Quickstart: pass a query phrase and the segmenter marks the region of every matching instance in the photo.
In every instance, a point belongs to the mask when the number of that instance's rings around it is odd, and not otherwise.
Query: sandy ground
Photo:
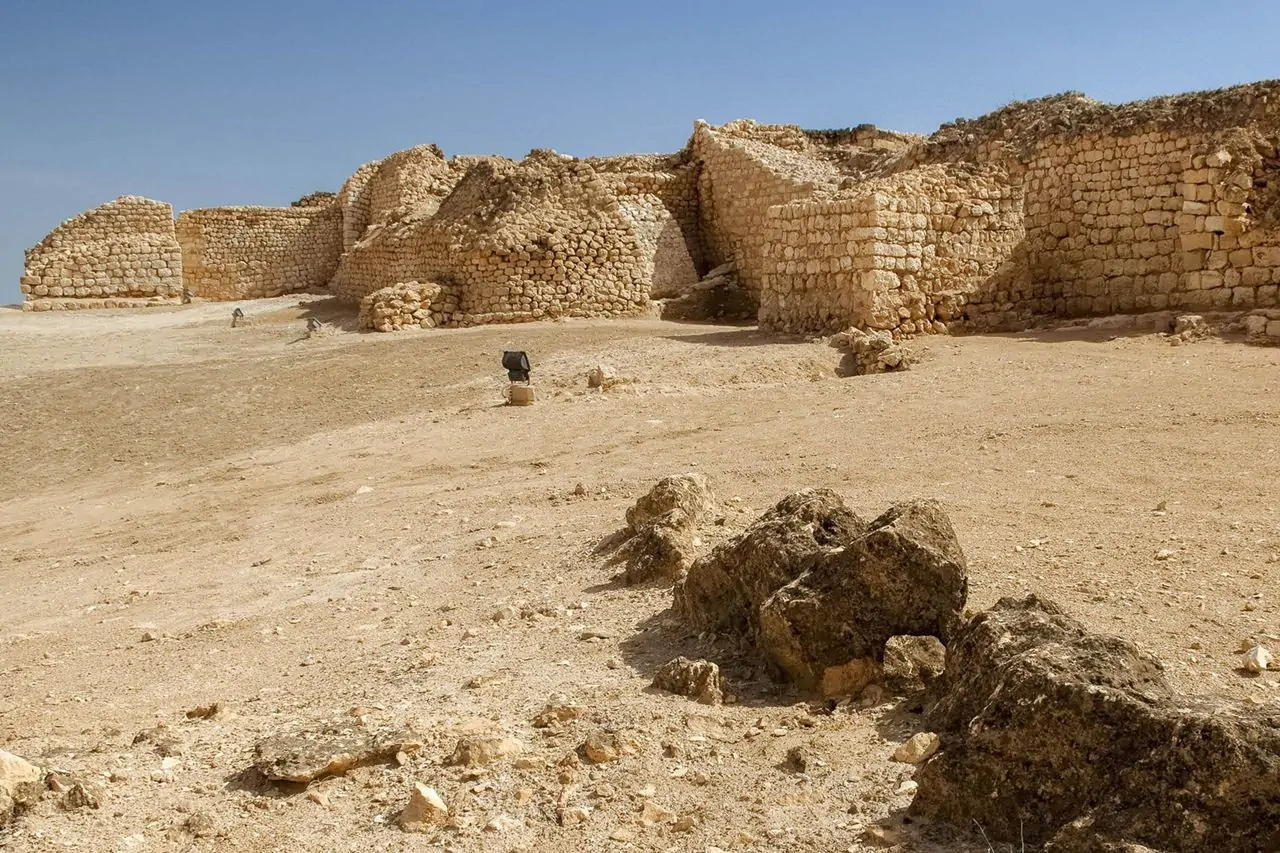
[[[669,618],[669,589],[625,589],[594,547],[622,525],[625,508],[664,474],[704,471],[725,505],[725,524],[703,544],[732,535],[790,490],[832,486],[868,517],[909,496],[937,497],[949,512],[970,558],[972,608],[1033,589],[1061,602],[1092,628],[1128,637],[1161,657],[1180,689],[1245,702],[1280,702],[1275,674],[1248,680],[1235,671],[1241,640],[1276,641],[1280,563],[1280,351],[1215,340],[1174,348],[1157,336],[1071,331],[924,341],[924,361],[907,374],[837,379],[837,352],[819,343],[771,338],[749,328],[591,321],[378,335],[302,336],[305,317],[342,320],[326,299],[250,304],[251,327],[229,329],[230,305],[52,315],[0,314],[0,747],[102,787],[100,808],[65,811],[51,795],[0,838],[5,850],[485,850],[863,851],[870,826],[902,831],[905,851],[987,851],[980,835],[902,821],[910,795],[895,793],[913,769],[888,757],[921,723],[899,707],[826,710],[726,658],[740,702],[712,708],[648,689],[654,668],[677,654],[716,655],[711,639],[691,636]],[[376,763],[298,790],[264,786],[248,772],[255,742],[287,727],[348,716],[356,708],[370,729],[412,727],[425,745],[403,763]],[[472,774],[442,764],[460,736],[481,730],[511,734],[526,743],[525,759]],[[406,834],[394,825],[414,780],[436,787],[453,808],[460,826],[434,834]],[[596,768],[561,764],[594,728],[614,729],[639,744],[639,754]],[[528,350],[540,399],[532,408],[503,407],[502,349]],[[586,710],[560,730],[534,729],[532,719],[559,692]],[[585,371],[603,361],[632,381],[605,394],[585,389]],[[136,734],[168,725],[170,761]],[[562,804],[590,807],[585,823],[560,827],[555,815]],[[644,825],[646,800],[690,822]],[[783,762],[793,745],[817,758],[802,775]],[[227,711],[217,719],[187,719],[186,710],[218,701]],[[515,818],[500,833],[483,829],[497,815]],[[506,604],[528,613],[494,621]]]

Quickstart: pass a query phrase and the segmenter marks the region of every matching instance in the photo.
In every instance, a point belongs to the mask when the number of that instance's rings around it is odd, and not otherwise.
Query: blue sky
[[[578,155],[678,150],[698,117],[718,123],[740,117],[823,128],[867,123],[925,133],[958,116],[974,117],[1010,101],[1076,89],[1110,102],[1280,77],[1280,2],[1241,0],[1216,6],[1203,0],[904,2],[718,2],[651,0],[647,3],[429,0],[0,0],[0,303],[17,301],[23,251],[64,219],[124,193],[170,201],[178,209],[229,204],[285,204],[314,189],[335,190],[358,165],[415,144],[434,141],[449,153],[497,153],[517,157],[538,146]]]

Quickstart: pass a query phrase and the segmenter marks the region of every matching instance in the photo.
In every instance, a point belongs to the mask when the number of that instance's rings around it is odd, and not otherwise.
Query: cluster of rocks
[[[829,345],[844,351],[837,373],[842,376],[867,375],[908,369],[911,364],[911,355],[907,348],[896,342],[890,332],[879,330],[865,331],[855,327],[833,336]]]
[[[1167,684],[1160,662],[1126,640],[1092,634],[1053,603],[1034,596],[1002,600],[989,611],[966,614],[967,577],[964,553],[944,512],[934,501],[899,504],[874,521],[863,520],[830,490],[808,489],[785,498],[739,535],[694,562],[674,586],[674,613],[690,628],[737,638],[784,680],[828,697],[900,695],[910,697],[928,727],[897,748],[893,759],[916,766],[911,812],[965,827],[979,825],[992,841],[1033,843],[1058,853],[1248,851],[1280,849],[1280,719],[1268,711],[1221,706],[1178,694]],[[725,702],[729,689],[715,662],[677,658],[658,670],[652,686],[708,704]],[[1256,672],[1270,664],[1265,648],[1244,657]]]
[[[448,311],[449,307],[439,301],[442,289],[439,285],[429,282],[425,284],[414,281],[385,287],[370,293],[361,300],[358,324],[362,331],[392,332],[407,328],[431,328],[437,325],[442,313]]]
[[[960,620],[968,590],[965,557],[945,514],[935,502],[919,501],[897,505],[873,521],[864,521],[832,490],[809,489],[787,497],[736,538],[695,562],[674,588],[675,613],[688,624],[701,630],[734,634],[750,642],[763,658],[788,680],[831,697],[854,695],[881,679],[886,642],[899,635],[949,637]]]
[[[34,806],[43,799],[50,798],[55,800],[60,808],[67,811],[85,808],[97,809],[101,806],[102,794],[99,786],[55,770],[42,768],[10,752],[0,750],[0,835],[24,811]]]

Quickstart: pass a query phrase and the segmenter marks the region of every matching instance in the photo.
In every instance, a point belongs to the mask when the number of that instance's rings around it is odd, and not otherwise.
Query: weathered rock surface
[[[342,774],[357,766],[393,759],[399,752],[413,752],[421,748],[421,742],[404,734],[376,734],[353,727],[280,734],[261,741],[255,746],[253,766],[270,780],[305,784],[323,777]]]
[[[1160,662],[1123,639],[1091,634],[1053,603],[1033,597],[1001,600],[994,608],[967,621],[948,646],[946,672],[935,686],[928,722],[942,736],[942,750],[920,769],[914,811],[960,825],[980,824],[994,841],[1015,841],[1024,835],[1028,845],[1054,841],[1047,849],[1065,853],[1152,848],[1168,853],[1239,853],[1280,849],[1280,716],[1273,711],[1225,708],[1176,695],[1166,683]]]
[[[458,742],[453,753],[445,763],[452,765],[471,766],[486,766],[516,755],[524,750],[524,745],[519,739],[508,737],[491,737],[489,738],[464,738]]]
[[[662,666],[655,675],[652,686],[660,690],[691,698],[702,704],[713,705],[723,704],[724,698],[724,685],[719,666],[706,660],[690,660],[681,656]]]
[[[940,640],[932,636],[895,636],[886,641],[884,653],[882,683],[887,690],[900,695],[915,694],[925,689],[942,674],[945,668],[946,650]]]
[[[626,562],[626,580],[629,585],[660,578],[674,579],[685,572],[693,559],[693,531],[715,511],[716,503],[705,476],[696,472],[663,478],[626,513],[627,524],[631,537],[621,546],[619,554]]]
[[[807,562],[828,550],[840,548],[865,533],[868,524],[847,507],[839,495],[828,489],[807,489],[787,496],[737,537],[696,562],[674,591],[676,613],[691,625],[706,630],[754,635],[758,630],[758,607],[776,590],[795,578]]]
[[[6,751],[0,750],[0,827],[7,825],[21,809],[29,806],[39,799],[43,786],[44,773],[41,769],[22,758]]]
[[[959,622],[968,590],[965,558],[946,515],[935,501],[919,501],[897,505],[868,525],[847,508],[836,493],[826,490],[806,490],[786,498],[739,537],[696,563],[675,590],[675,610],[685,621],[705,630],[735,631],[754,640],[765,657],[803,688],[821,688],[826,695],[853,694],[877,679],[887,639],[904,634],[947,637]]]
[[[446,825],[449,820],[449,810],[445,802],[434,789],[421,783],[415,783],[409,802],[398,817],[398,822],[402,829],[413,832],[423,832]]]

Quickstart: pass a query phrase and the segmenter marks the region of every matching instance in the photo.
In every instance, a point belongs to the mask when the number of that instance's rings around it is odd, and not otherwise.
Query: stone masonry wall
[[[496,157],[469,161],[467,174],[440,203],[421,206],[370,231],[345,255],[333,285],[337,296],[355,302],[377,290],[408,282],[437,283],[441,290],[431,307],[439,325],[524,321],[557,316],[625,316],[646,312],[652,287],[674,288],[698,281],[695,190],[697,167],[688,163],[669,167],[657,158],[643,157],[578,160],[539,150],[517,164]]]
[[[1233,151],[1214,135],[1183,135],[1153,132],[1124,137],[1090,135],[1065,141],[1047,140],[1039,146],[1027,169],[1027,238],[1017,268],[971,294],[966,312],[975,328],[1006,328],[1036,316],[1081,316],[1169,309],[1197,311],[1271,307],[1279,304],[1280,258],[1275,253],[1278,231],[1254,216],[1255,172],[1261,158],[1247,156],[1253,146]]]
[[[336,202],[324,206],[279,208],[233,207],[185,211],[177,218],[177,238],[181,246],[185,284],[194,294],[209,300],[231,300],[269,297],[326,286],[336,269],[342,245],[342,213]]]
[[[764,239],[764,259],[773,272],[766,273],[759,314],[762,327],[794,332],[834,332],[856,325],[908,334],[945,331],[960,309],[955,295],[977,289],[1005,265],[1024,236],[1021,192],[1001,173],[958,172],[935,165],[858,187],[859,195],[831,200],[799,202],[771,208]]]
[[[30,310],[59,310],[78,307],[110,307],[132,303],[128,300],[181,297],[183,274],[181,251],[175,236],[173,209],[169,204],[133,196],[125,196],[67,220],[26,253],[26,264],[20,287]]]
[[[806,143],[802,132],[786,133],[787,126],[754,126],[714,129],[701,123],[696,126],[692,142],[693,155],[701,165],[699,185],[700,219],[705,265],[712,267],[735,261],[739,282],[758,301],[768,268],[763,255],[768,209],[773,206],[813,197],[823,190],[833,190],[840,176],[832,166],[812,159],[797,150]],[[782,148],[760,141],[752,136],[781,141],[793,147]]]

